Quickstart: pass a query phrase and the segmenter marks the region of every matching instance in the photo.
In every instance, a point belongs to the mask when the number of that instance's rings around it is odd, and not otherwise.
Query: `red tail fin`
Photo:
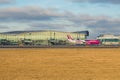
[[[69,35],[67,35],[68,39],[72,39],[73,41],[73,38]]]

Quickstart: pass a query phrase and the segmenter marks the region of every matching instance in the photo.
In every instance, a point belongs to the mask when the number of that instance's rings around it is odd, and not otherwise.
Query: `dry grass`
[[[60,49],[56,48],[50,49],[44,49],[40,48],[42,49],[0,49],[0,80],[120,80],[120,48],[86,48],[68,49],[70,48],[64,49]]]

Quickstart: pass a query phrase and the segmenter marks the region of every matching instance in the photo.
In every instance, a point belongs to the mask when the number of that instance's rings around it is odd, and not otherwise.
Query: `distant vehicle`
[[[84,40],[86,41],[86,45],[99,45],[100,44],[100,40]]]
[[[79,44],[92,45],[99,45],[100,44],[100,40],[77,40],[73,39],[70,35],[67,35],[68,41],[75,44]]]
[[[22,43],[25,45],[32,45],[32,42],[34,42],[30,39],[26,39],[22,40]]]
[[[67,37],[68,41],[74,44],[85,44],[86,41],[84,40],[77,40],[73,39],[70,35],[67,35]]]

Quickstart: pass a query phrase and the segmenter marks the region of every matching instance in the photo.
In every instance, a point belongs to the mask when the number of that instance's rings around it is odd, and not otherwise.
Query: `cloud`
[[[72,0],[70,1],[77,2],[83,2],[96,3],[102,3],[115,4],[120,4],[120,0]]]
[[[54,9],[48,8],[50,9],[46,9],[38,7],[20,7],[22,8],[15,7],[17,8],[14,7],[12,8],[0,8],[0,21],[25,21],[29,20],[27,21],[34,20],[43,20],[41,21],[46,20],[50,20],[54,18],[58,18],[64,16],[64,14],[59,13]]]
[[[9,27],[5,25],[0,25],[0,29],[9,29]]]
[[[66,22],[67,23],[64,23],[60,22],[60,23],[55,21],[53,22],[48,22],[42,23],[44,22],[38,22],[40,23],[34,22],[29,24],[30,28],[27,29],[32,30],[52,30],[63,31],[67,31],[69,28],[69,31],[71,27],[75,25],[74,24],[70,24]],[[68,29],[67,30],[67,28],[68,28]]]
[[[120,22],[114,22],[107,20],[98,20],[96,23],[87,25],[88,27],[89,28],[93,30],[95,31],[93,32],[99,32],[99,34],[102,33],[100,34],[109,33],[114,34],[115,33],[119,33],[120,29],[119,25],[120,27]]]
[[[55,29],[60,30],[58,29],[64,28],[63,25],[59,24],[61,25],[57,24],[47,23],[32,23],[30,26],[35,29],[41,29],[46,30],[47,28],[47,30],[51,29]],[[61,28],[61,26],[62,26],[62,27]]]
[[[68,17],[68,21],[69,20],[75,24],[74,27],[74,28],[78,28],[78,29],[83,26],[86,27],[83,29],[86,29],[90,31],[90,36],[93,38],[97,38],[95,37],[101,34],[120,34],[119,32],[120,30],[120,18],[114,18],[106,16],[102,16],[101,14],[101,16],[97,16],[83,15],[73,15],[75,16]]]
[[[14,2],[16,0],[0,0],[0,4],[8,4]]]

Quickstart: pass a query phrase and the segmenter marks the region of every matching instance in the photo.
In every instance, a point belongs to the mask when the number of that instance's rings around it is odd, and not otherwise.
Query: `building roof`
[[[16,31],[6,32],[0,33],[3,34],[20,34],[25,33],[38,32],[46,32],[50,31],[55,32],[61,32],[63,31],[58,31],[46,30],[37,30],[35,31]],[[69,32],[72,33],[85,34],[87,36],[89,36],[89,32],[87,31],[78,31],[74,32]]]

